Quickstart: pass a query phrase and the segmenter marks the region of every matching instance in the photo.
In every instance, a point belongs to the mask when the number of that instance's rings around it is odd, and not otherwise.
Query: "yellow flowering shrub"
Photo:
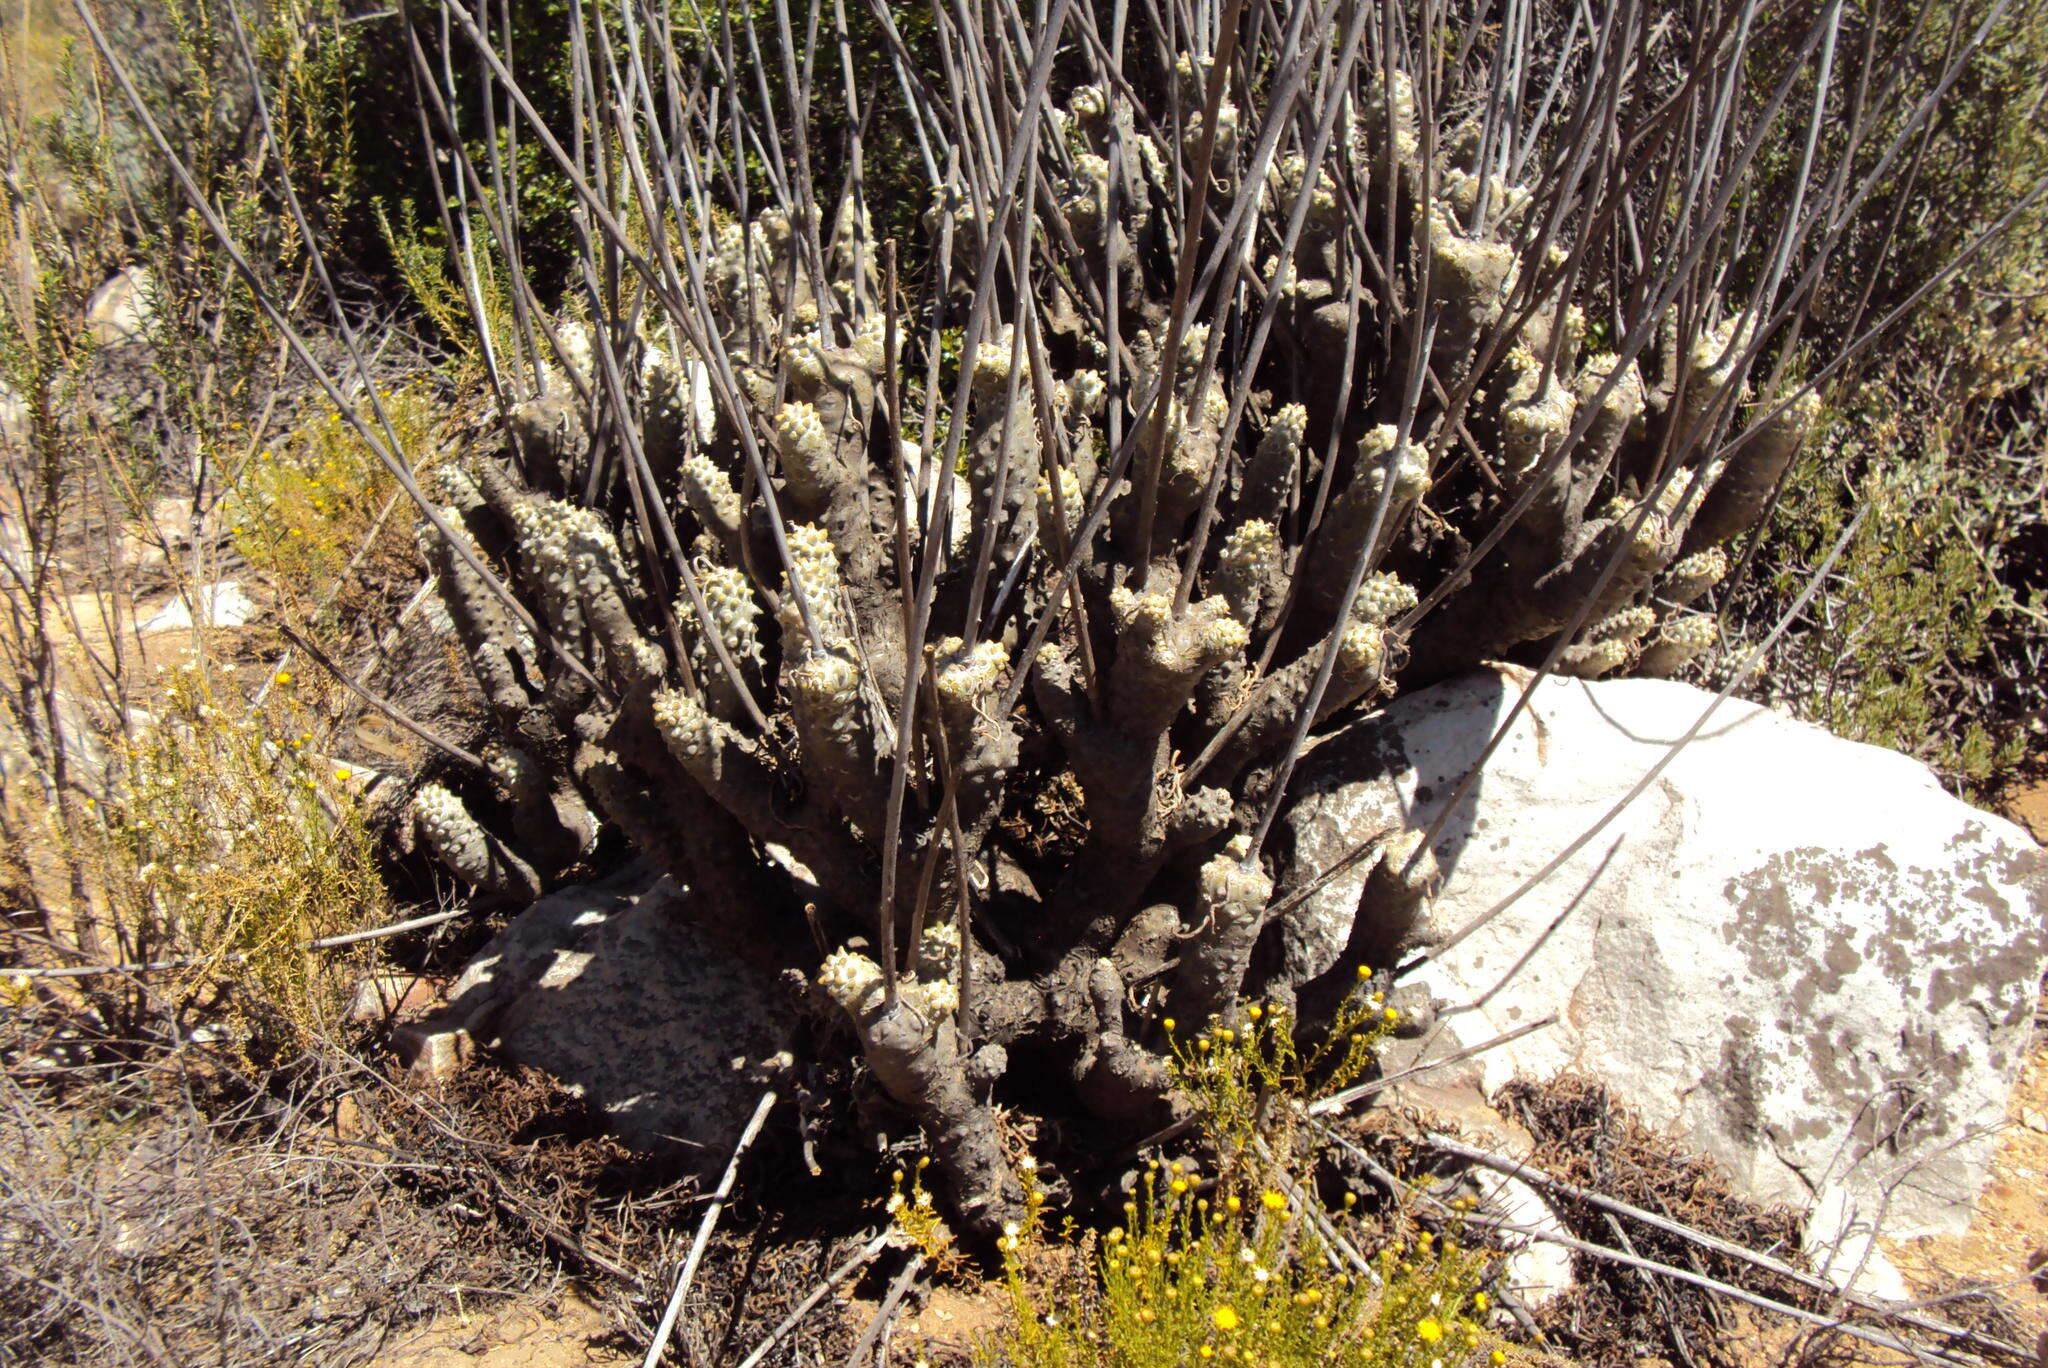
[[[984,1361],[1033,1368],[1171,1368],[1305,1368],[1327,1364],[1374,1368],[1463,1368],[1506,1359],[1484,1326],[1486,1295],[1478,1290],[1488,1256],[1426,1235],[1381,1250],[1361,1267],[1352,1264],[1279,1187],[1262,1189],[1252,1200],[1199,1195],[1214,1188],[1191,1165],[1178,1161],[1146,1168],[1125,1208],[1125,1223],[1083,1244],[1093,1272],[1077,1286],[1054,1285],[1043,1242],[1025,1234],[1005,1240],[1005,1277],[1014,1312],[1013,1323],[983,1351]],[[1334,1229],[1350,1222],[1344,1212],[1322,1213]]]
[[[1172,1043],[1174,1073],[1213,1143],[1231,1154],[1246,1150],[1254,1136],[1263,1136],[1276,1151],[1292,1134],[1299,1104],[1339,1091],[1357,1081],[1376,1056],[1377,1047],[1398,1021],[1398,1013],[1361,978],[1357,989],[1349,995],[1326,1029],[1313,1033],[1306,1044],[1297,1039],[1297,1023],[1282,1009],[1249,1004],[1228,1024],[1217,1020],[1191,1039],[1180,1033],[1180,1024],[1169,1017],[1163,1024]]]
[[[165,1007],[191,1024],[230,1022],[231,1036],[255,1048],[325,1026],[337,1006],[348,962],[332,952],[307,950],[309,940],[361,927],[389,907],[357,798],[342,771],[308,744],[323,715],[322,702],[282,672],[264,700],[253,704],[218,688],[207,670],[188,660],[166,669],[155,713],[113,741],[115,775],[102,802],[88,801],[77,842],[92,874],[91,898],[77,916],[96,925],[102,953],[115,960],[174,960],[176,965],[143,981]]]
[[[1309,1099],[1347,1086],[1363,1072],[1398,1015],[1361,985],[1329,1029],[1304,1046],[1286,1015],[1255,1006],[1186,1040],[1174,1035],[1174,1067],[1214,1157],[1207,1170],[1192,1159],[1152,1160],[1136,1176],[1116,1228],[1062,1244],[1032,1228],[1010,1233],[1000,1242],[1013,1322],[981,1350],[983,1362],[1034,1368],[1297,1368],[1465,1368],[1506,1362],[1506,1353],[1484,1327],[1489,1303],[1480,1288],[1490,1256],[1424,1232],[1373,1248],[1370,1227],[1352,1217],[1350,1197],[1338,1210],[1324,1210],[1304,1176],[1307,1148],[1294,1145]]]

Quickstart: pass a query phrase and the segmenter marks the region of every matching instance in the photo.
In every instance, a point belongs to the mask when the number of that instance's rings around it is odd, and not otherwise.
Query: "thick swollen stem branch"
[[[1557,669],[1559,674],[1582,678],[1597,678],[1623,668],[1635,654],[1639,641],[1656,626],[1656,614],[1649,608],[1640,606],[1618,612],[1596,622],[1585,631],[1580,641],[1566,648],[1559,658]]]
[[[1172,1073],[1165,1060],[1130,1039],[1125,1033],[1125,981],[1110,958],[1096,959],[1087,979],[1087,994],[1094,1013],[1094,1028],[1075,1064],[1074,1077],[1082,1101],[1095,1116],[1157,1128],[1178,1119],[1187,1112],[1187,1102],[1176,1093]]]
[[[558,870],[590,852],[597,840],[601,824],[564,774],[554,771],[515,746],[500,744],[485,754],[493,780],[513,804],[512,827],[520,847],[529,852],[544,866]]]
[[[1194,928],[1183,947],[1170,999],[1175,1016],[1198,1030],[1215,1019],[1227,1019],[1234,1010],[1248,970],[1263,913],[1271,898],[1274,883],[1254,861],[1249,861],[1250,839],[1241,835],[1202,867],[1199,875]]]
[[[1380,547],[1389,543],[1403,516],[1433,487],[1424,453],[1407,446],[1396,452],[1397,428],[1381,424],[1358,442],[1356,472],[1348,485],[1333,499],[1320,530],[1306,552],[1296,577],[1309,624],[1333,623],[1353,566],[1368,552],[1363,543],[1371,528],[1391,464],[1393,491],[1380,531]]]
[[[869,707],[862,691],[860,667],[845,655],[821,651],[785,671],[785,683],[807,778],[828,794],[837,810],[859,830],[876,838],[882,829],[884,782],[877,756]]]
[[[905,979],[894,996],[885,991],[880,965],[843,948],[829,956],[819,972],[818,985],[849,1017],[859,1038],[864,1057],[884,1091],[916,1118],[947,1181],[964,1230],[981,1241],[992,1242],[1024,1217],[1024,1194],[1004,1154],[993,1111],[977,1099],[969,1081],[970,1060],[951,1016],[958,1002],[947,984]]]
[[[439,784],[423,785],[414,797],[412,810],[418,835],[441,863],[474,887],[526,899],[538,897],[542,887],[535,871],[474,819],[458,797]]]
[[[933,687],[962,828],[979,835],[1001,806],[1005,776],[1019,764],[1019,737],[1013,721],[992,712],[1009,663],[1007,650],[997,641],[982,641],[969,650],[959,638],[945,638],[933,649]]]
[[[1613,380],[1621,359],[1610,353],[1591,358],[1581,369],[1574,391],[1578,406],[1595,405],[1594,415],[1571,462],[1571,492],[1568,518],[1564,529],[1566,545],[1578,532],[1578,523],[1608,475],[1617,453],[1645,408],[1646,391],[1639,369],[1632,362]]]
[[[1124,920],[1172,852],[1212,838],[1228,826],[1232,809],[1230,794],[1218,787],[1203,787],[1185,794],[1167,768],[1169,756],[1165,734],[1141,742],[1118,728],[1092,722],[1073,664],[1057,646],[1041,649],[1032,683],[1041,712],[1059,740],[1082,791],[1091,827],[1082,856],[1072,862],[1052,902],[1053,921],[1062,928],[1063,943],[1082,946],[1091,953],[1105,948],[1121,930]]]
[[[1584,619],[1597,623],[1639,594],[1670,561],[1676,549],[1671,529],[1659,513],[1629,513],[1588,526],[1571,558],[1531,580],[1521,567],[1497,561],[1423,623],[1413,639],[1410,660],[1400,677],[1404,686],[1430,682],[1561,630],[1584,609],[1604,574],[1608,581]]]
[[[536,398],[514,405],[507,413],[507,428],[518,468],[528,480],[566,493],[572,485],[574,474],[589,442],[574,395],[554,388]]]
[[[1688,553],[1704,550],[1746,532],[1762,515],[1775,489],[1806,439],[1820,408],[1817,393],[1809,392],[1772,417],[1728,456],[1724,470],[1705,496],[1686,531],[1684,550]]]
[[[1364,978],[1395,966],[1403,956],[1422,945],[1428,901],[1441,880],[1441,869],[1422,829],[1403,829],[1388,836],[1374,854],[1350,925],[1341,944],[1299,905],[1279,922],[1280,966],[1267,993],[1282,1001],[1292,1000],[1298,1020],[1327,1021]]]
[[[587,744],[579,748],[572,765],[575,775],[596,800],[605,817],[619,828],[635,848],[655,858],[666,871],[691,890],[700,921],[726,949],[747,962],[777,968],[777,912],[790,912],[789,889],[771,878],[736,820],[699,788],[664,764],[665,774],[650,775],[606,745]]]
[[[1285,597],[1284,555],[1279,536],[1272,522],[1261,519],[1241,523],[1224,540],[1218,554],[1217,566],[1208,579],[1208,590],[1223,597],[1233,618],[1250,630],[1259,623],[1262,607],[1276,604]]]
[[[1666,621],[1645,647],[1637,664],[1638,673],[1648,677],[1663,678],[1672,676],[1688,662],[1710,649],[1718,639],[1718,623],[1714,617],[1703,614],[1685,614]]]
[[[1237,510],[1245,522],[1260,521],[1276,525],[1288,494],[1297,478],[1308,421],[1307,409],[1299,403],[1284,405],[1275,413],[1246,467]]]
[[[435,535],[431,526],[424,525],[418,542],[473,674],[501,732],[521,736],[529,727],[535,704],[523,682],[536,664],[530,640],[477,573],[455,553],[448,539]],[[456,536],[469,536],[455,518],[446,519]]]
[[[855,843],[836,828],[821,806],[812,802],[786,814],[777,806],[774,773],[755,744],[680,690],[667,690],[653,695],[652,719],[670,753],[696,785],[759,842],[781,846],[812,871],[821,886],[843,909],[865,918],[874,904],[874,881]]]
[[[1250,638],[1246,627],[1232,616],[1228,601],[1219,596],[1201,601],[1175,616],[1170,596],[1163,593],[1137,594],[1121,588],[1112,593],[1111,606],[1118,628],[1117,652],[1110,679],[1108,706],[1110,721],[1127,736],[1142,742],[1161,736],[1185,706],[1202,676],[1245,648]]]
[[[1232,788],[1246,771],[1287,743],[1307,702],[1320,666],[1324,646],[1315,642],[1295,660],[1259,684],[1259,698],[1201,775],[1208,783]],[[1378,690],[1385,678],[1388,653],[1385,632],[1376,622],[1354,620],[1346,629],[1331,676],[1317,709],[1316,725]]]
[[[700,453],[693,453],[679,464],[676,482],[684,504],[695,518],[716,559],[726,565],[736,566],[742,562],[741,540],[745,523],[742,503],[728,473]]]

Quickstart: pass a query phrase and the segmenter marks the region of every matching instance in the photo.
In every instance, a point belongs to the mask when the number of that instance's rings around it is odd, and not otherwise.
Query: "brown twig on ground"
[[[1560,1179],[1533,1165],[1478,1149],[1444,1135],[1428,1133],[1422,1141],[1433,1149],[1643,1224],[1729,1258],[1745,1262],[1829,1296],[1837,1296],[1868,1314],[1886,1317],[1927,1332],[1978,1344],[1988,1352],[2024,1357],[2026,1351],[2019,1345],[1993,1339],[1975,1330],[1923,1316],[1862,1293],[1842,1289],[1830,1281],[1765,1252],[1750,1249],[1646,1209]]]
[[[707,1206],[654,1336],[643,1359],[643,1368],[655,1368],[661,1359],[696,1275],[707,1244],[734,1186],[742,1160],[754,1141],[777,1100],[777,1091],[772,1087],[764,1091],[738,1141],[725,1171]]]
[[[891,1241],[891,1233],[885,1232],[871,1238],[858,1251],[835,1268],[780,1321],[738,1364],[736,1368],[756,1368],[818,1304],[826,1298],[834,1288],[865,1266]]]

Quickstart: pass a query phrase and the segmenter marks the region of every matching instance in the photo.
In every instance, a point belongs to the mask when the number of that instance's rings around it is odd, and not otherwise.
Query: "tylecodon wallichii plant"
[[[1716,647],[1712,601],[1816,420],[1830,358],[1802,341],[1803,301],[1864,194],[1821,129],[1866,114],[1808,62],[1836,42],[1843,6],[1545,6],[1169,5],[1140,17],[1062,0],[967,39],[949,17],[915,50],[884,3],[867,7],[872,52],[835,30],[844,87],[846,157],[822,167],[808,110],[834,64],[787,51],[774,88],[739,68],[733,34],[781,52],[738,11],[698,33],[650,3],[593,6],[579,47],[575,134],[540,125],[485,18],[446,0],[444,28],[412,31],[414,66],[440,125],[448,221],[472,298],[497,281],[513,305],[484,335],[495,409],[462,458],[427,482],[420,543],[488,716],[484,774],[439,773],[411,802],[421,843],[464,883],[527,897],[581,874],[606,850],[643,854],[689,889],[682,906],[732,946],[801,971],[889,1099],[924,1131],[964,1225],[987,1236],[1023,1209],[991,1101],[1019,1047],[1066,1070],[1075,1109],[1136,1133],[1178,1113],[1164,1020],[1193,1031],[1262,999],[1295,1004],[1306,1027],[1358,978],[1424,948],[1436,853],[1425,830],[1383,833],[1346,943],[1296,924],[1314,880],[1276,833],[1296,761],[1317,730],[1491,659],[1582,677],[1675,674]],[[564,295],[545,302],[523,270],[510,158],[447,136],[461,92],[438,87],[443,40],[483,73],[490,101],[574,191],[576,240]],[[1740,198],[1772,138],[1806,148],[1804,194],[1774,217]],[[869,180],[869,115],[893,121],[911,163],[885,193]],[[888,202],[921,167],[930,206],[921,216]]]

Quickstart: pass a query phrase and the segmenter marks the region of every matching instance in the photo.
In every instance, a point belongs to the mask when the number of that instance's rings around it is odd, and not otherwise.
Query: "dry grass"
[[[169,1097],[122,1083],[56,1092],[7,1079],[0,1089],[0,1360],[89,1364],[355,1363],[374,1350],[395,1327],[434,1310],[463,1286],[502,1288],[546,1277],[546,1270],[504,1259],[475,1235],[461,1207],[411,1201],[407,1190],[437,1167],[431,1157],[396,1158],[335,1128],[332,1101],[322,1092],[286,1101],[260,1094],[228,1107],[204,1095],[204,1080],[182,1079]]]
[[[1503,1111],[1526,1126],[1537,1142],[1532,1163],[1559,1178],[1684,1223],[1700,1232],[1799,1263],[1801,1217],[1790,1209],[1764,1208],[1739,1198],[1714,1164],[1643,1128],[1594,1082],[1567,1077],[1543,1087],[1511,1083],[1502,1100]],[[1633,1365],[1651,1354],[1679,1363],[1737,1363],[1756,1326],[1752,1317],[1702,1290],[1646,1277],[1620,1265],[1579,1259],[1575,1286],[1544,1312],[1542,1326],[1574,1360],[1589,1367]],[[1632,1249],[1642,1256],[1753,1290],[1790,1305],[1807,1306],[1813,1295],[1803,1288],[1670,1235],[1562,1197],[1554,1205],[1567,1228],[1584,1240]]]

